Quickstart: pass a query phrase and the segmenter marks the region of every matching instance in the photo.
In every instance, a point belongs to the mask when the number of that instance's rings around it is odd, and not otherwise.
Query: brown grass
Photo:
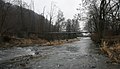
[[[108,55],[109,58],[114,62],[120,63],[120,44],[119,40],[117,41],[116,41],[113,39],[112,41],[108,40],[109,41],[106,40],[102,41],[101,46],[102,44],[101,50]],[[111,42],[112,42],[112,43],[111,44]]]
[[[76,39],[69,39],[68,41],[64,40],[60,40],[48,41],[43,39],[37,38],[32,39],[34,38],[11,38],[10,42],[6,43],[0,44],[0,47],[9,47],[20,46],[24,47],[28,46],[33,45],[33,46],[37,44],[37,45],[42,46],[55,46],[60,45],[66,43],[70,43],[76,41],[78,41],[78,39],[74,38]]]
[[[69,39],[68,41],[64,40],[58,40],[60,41],[57,40],[49,42],[48,42],[45,44],[49,46],[60,45],[66,43],[70,43],[75,41],[79,41],[78,40],[77,38],[73,39]]]
[[[47,43],[47,40],[39,39],[40,38],[34,39],[27,38],[25,39],[26,38],[19,39],[15,39],[15,38],[11,40],[10,43],[15,44],[23,44],[27,45],[32,44],[40,44]]]

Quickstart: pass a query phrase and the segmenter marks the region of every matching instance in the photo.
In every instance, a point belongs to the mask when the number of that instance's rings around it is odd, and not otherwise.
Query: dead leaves
[[[109,41],[105,41],[107,40],[103,41],[102,40],[101,47],[102,45],[101,50],[102,51],[108,55],[108,57],[113,61],[111,62],[115,62],[120,63],[120,42],[115,43],[111,45],[110,45]]]

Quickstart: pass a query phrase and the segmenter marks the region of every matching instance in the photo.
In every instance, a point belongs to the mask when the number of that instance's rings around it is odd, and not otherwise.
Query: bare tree
[[[51,7],[49,14],[49,31],[52,32],[53,26],[53,20],[56,16],[55,13],[56,15],[55,9],[56,11],[56,6],[53,1],[52,3],[51,1],[51,5],[50,9]]]
[[[72,32],[72,20],[70,19],[67,20],[66,28],[66,32]]]
[[[60,10],[59,9],[57,16],[57,20],[55,26],[56,31],[59,32],[62,30],[62,24],[65,19],[62,11]]]

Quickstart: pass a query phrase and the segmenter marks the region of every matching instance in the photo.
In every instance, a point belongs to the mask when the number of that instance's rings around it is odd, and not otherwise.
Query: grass
[[[0,47],[8,48],[9,47],[14,47],[19,46],[23,47],[32,46],[30,45],[35,46],[37,43],[37,45],[42,46],[53,46],[60,45],[66,43],[70,43],[75,41],[79,41],[78,40],[77,38],[73,39],[67,39],[69,40],[63,39],[65,40],[60,40],[48,41],[43,39],[37,38],[32,39],[34,38],[10,38],[12,39],[8,42],[7,42],[0,44]]]
[[[119,42],[118,38],[113,38],[115,39],[106,39],[102,40],[101,47],[102,45],[101,49],[106,55],[107,53],[107,55],[111,60],[113,62],[120,63],[120,40]]]

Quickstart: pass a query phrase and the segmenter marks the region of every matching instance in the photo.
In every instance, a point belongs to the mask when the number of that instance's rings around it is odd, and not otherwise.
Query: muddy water
[[[58,46],[45,46],[43,47],[39,46],[35,45],[37,46],[21,47],[17,47],[4,49],[0,49],[0,69],[120,69],[120,65],[119,64],[107,63],[105,62],[110,60],[102,54],[99,49],[98,46],[93,43],[90,38],[88,38],[84,37],[86,38],[81,38],[80,41],[72,42],[74,43],[69,43]]]

